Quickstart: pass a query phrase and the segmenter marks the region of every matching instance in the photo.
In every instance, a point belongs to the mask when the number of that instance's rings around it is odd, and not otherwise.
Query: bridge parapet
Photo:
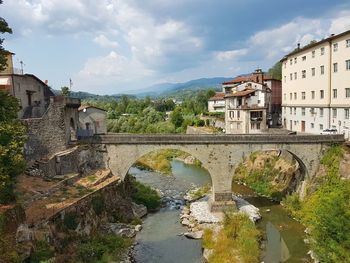
[[[100,135],[96,135],[88,141],[91,143],[98,144],[100,143],[105,144],[240,144],[244,143],[261,144],[269,144],[273,143],[284,144],[294,143],[292,144],[314,143],[318,144],[323,143],[331,144],[342,143],[345,141],[344,135],[340,134],[328,135],[296,135],[274,134],[256,134],[248,135],[244,134],[232,135],[190,135],[168,134],[117,134],[109,133],[111,134]]]

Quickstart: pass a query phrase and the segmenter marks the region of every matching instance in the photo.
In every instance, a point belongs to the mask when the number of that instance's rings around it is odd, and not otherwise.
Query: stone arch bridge
[[[236,166],[252,153],[256,151],[281,150],[285,150],[291,153],[299,163],[305,173],[306,178],[315,175],[320,163],[323,153],[330,145],[344,142],[344,135],[278,135],[274,134],[234,135],[149,135],[123,134],[107,134],[105,135],[95,135],[89,142],[93,144],[101,144],[105,146],[107,157],[107,164],[113,173],[124,179],[130,167],[141,157],[150,152],[162,149],[177,149],[186,152],[190,154],[202,162],[203,167],[207,169],[211,176],[213,189],[213,193],[211,203],[213,210],[228,205],[232,202],[232,195],[231,190],[232,180]]]

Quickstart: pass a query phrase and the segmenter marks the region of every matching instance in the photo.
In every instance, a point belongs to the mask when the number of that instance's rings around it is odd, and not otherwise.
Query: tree
[[[14,178],[24,170],[25,164],[23,153],[23,148],[26,137],[25,134],[25,127],[17,118],[17,113],[19,109],[19,103],[16,98],[4,92],[0,91],[0,203],[5,204],[14,201],[14,195],[13,188]]]
[[[69,88],[70,87],[65,86],[63,87],[61,87],[61,95],[66,96],[64,97],[69,97],[71,93],[71,92]]]
[[[268,70],[268,74],[273,78],[278,80],[282,80],[282,62],[278,61],[280,62],[275,63],[273,67]]]
[[[176,107],[178,108],[175,108],[173,112],[172,112],[170,117],[171,121],[171,123],[173,123],[175,127],[176,128],[181,127],[184,120],[183,115],[182,117],[182,112],[180,107]]]
[[[5,50],[2,45],[4,40],[3,38],[0,38],[0,71],[2,71],[7,68],[6,53],[9,52]],[[0,19],[0,33],[2,34],[7,33],[12,34],[12,29],[9,27],[7,22],[1,16]],[[0,5],[1,5],[3,1],[1,0],[0,1]]]

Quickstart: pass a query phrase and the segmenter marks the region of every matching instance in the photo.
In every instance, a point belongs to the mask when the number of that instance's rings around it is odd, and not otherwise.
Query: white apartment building
[[[302,48],[299,47],[282,59],[282,117],[284,127],[290,130],[300,132],[319,134],[325,129],[337,129],[338,133],[344,133],[347,139],[350,135],[350,30],[340,34],[331,36],[318,42],[310,44]]]

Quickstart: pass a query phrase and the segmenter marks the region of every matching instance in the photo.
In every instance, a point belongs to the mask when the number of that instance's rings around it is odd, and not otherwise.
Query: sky
[[[24,61],[24,72],[33,74],[43,80],[48,80],[51,87],[58,89],[63,86],[69,86],[69,79],[73,82],[72,90],[89,92],[97,94],[117,94],[141,90],[154,84],[166,82],[183,82],[197,78],[224,77],[231,77],[254,71],[257,67],[267,70],[300,43],[304,45],[313,40],[318,40],[350,29],[350,1],[332,0],[295,0],[291,1],[281,0],[98,0],[5,0],[0,7],[0,16],[4,18],[14,30],[12,35],[2,35],[5,39],[4,47],[15,54],[13,66],[20,68],[20,61]]]

